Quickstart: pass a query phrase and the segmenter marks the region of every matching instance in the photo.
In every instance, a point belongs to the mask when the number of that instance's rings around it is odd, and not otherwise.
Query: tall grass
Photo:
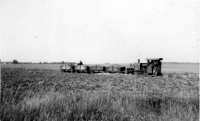
[[[46,71],[42,72],[37,70],[32,70],[30,73],[29,70],[12,69],[4,68],[2,72],[1,114],[1,120],[9,120],[18,121],[24,120],[28,121],[33,120],[49,120],[56,121],[67,120],[71,121],[78,120],[103,120],[108,121],[112,120],[121,121],[141,120],[156,121],[167,121],[171,120],[184,121],[193,121],[199,119],[199,88],[198,86],[199,78],[195,77],[188,77],[186,78],[181,76],[177,78],[172,74],[174,78],[166,77],[154,77],[156,78],[127,75],[117,75],[73,74],[62,73],[55,71]],[[191,84],[187,83],[191,81]]]

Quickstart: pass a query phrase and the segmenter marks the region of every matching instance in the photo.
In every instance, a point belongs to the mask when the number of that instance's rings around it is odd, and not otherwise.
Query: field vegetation
[[[6,121],[10,120],[15,121],[30,121],[37,120],[42,121],[46,120],[51,121],[60,121],[65,120],[70,121],[79,120],[84,121],[89,120],[93,121],[97,120],[108,121],[184,121],[195,121],[199,120],[199,74],[193,73],[167,73],[160,77],[145,77],[140,75],[102,74],[80,74],[62,73],[57,70],[41,69],[13,68],[3,67],[1,71],[1,120]]]

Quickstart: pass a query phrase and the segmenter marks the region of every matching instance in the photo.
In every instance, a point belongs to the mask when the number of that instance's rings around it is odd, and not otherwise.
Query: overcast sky
[[[1,56],[1,61],[11,61],[15,59],[19,61],[38,62],[53,62],[57,61],[76,62],[81,60],[85,63],[131,63],[136,62],[139,57],[143,63],[146,58],[163,58],[165,62],[199,62],[200,13],[199,10],[200,2],[196,1],[156,1],[158,2],[146,1],[124,0],[120,1],[116,0],[110,1],[105,0],[101,1],[97,0],[80,0],[54,1],[43,0],[45,1],[19,2],[5,2],[1,1],[0,22]]]

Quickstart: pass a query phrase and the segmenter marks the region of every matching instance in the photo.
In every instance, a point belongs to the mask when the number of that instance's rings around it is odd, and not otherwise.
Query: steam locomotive
[[[112,66],[107,67],[98,65],[91,66],[85,65],[80,61],[80,63],[74,64],[69,64],[61,65],[60,68],[61,72],[79,73],[113,73],[130,74],[140,74],[147,75],[158,76],[162,76],[161,68],[162,64],[162,62],[163,58],[147,58],[147,63],[140,63],[140,59],[138,59],[138,63],[130,64],[130,66],[129,67],[125,67],[119,66],[120,67]]]

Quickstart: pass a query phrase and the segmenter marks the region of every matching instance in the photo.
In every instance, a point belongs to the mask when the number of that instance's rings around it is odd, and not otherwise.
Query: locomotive
[[[98,65],[91,66],[85,65],[80,61],[80,63],[73,64],[69,64],[61,65],[60,68],[61,72],[81,73],[114,73],[129,74],[133,74],[137,75],[140,74],[147,75],[158,76],[162,76],[161,68],[162,64],[162,62],[163,58],[147,58],[147,63],[140,63],[140,59],[138,59],[138,63],[130,64],[130,66],[128,67],[121,66],[117,67],[115,66],[111,66],[107,67]]]

